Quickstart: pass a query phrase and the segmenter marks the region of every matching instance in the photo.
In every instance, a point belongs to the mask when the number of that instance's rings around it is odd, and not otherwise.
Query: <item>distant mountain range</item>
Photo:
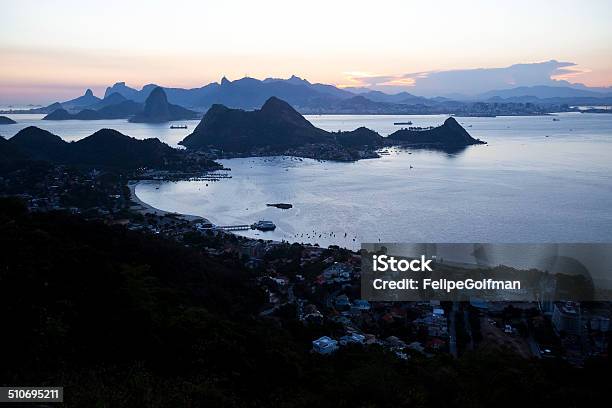
[[[129,119],[130,122],[151,123],[160,123],[179,120],[195,119],[198,115],[196,112],[168,102],[165,91],[160,87],[156,87],[150,93],[145,102],[144,108]],[[122,104],[126,104],[125,100]],[[103,108],[108,109],[109,107]]]
[[[182,107],[168,103],[165,92],[161,87],[156,87],[148,96],[144,104],[129,100],[117,93],[112,93],[102,100],[96,101],[91,107],[72,113],[62,107],[54,110],[43,118],[43,120],[90,120],[113,119],[127,118],[132,122],[155,123],[160,123],[178,120],[194,119],[198,117],[198,113]]]
[[[464,115],[530,115],[556,111],[571,110],[569,106],[588,105],[612,105],[612,91],[608,92],[604,89],[577,88],[566,86],[536,86],[490,91],[474,97],[459,95],[454,98],[427,98],[413,95],[407,92],[389,94],[365,88],[340,89],[332,85],[313,83],[293,75],[288,79],[269,78],[262,80],[247,77],[233,81],[223,78],[219,83],[215,82],[201,87],[188,89],[163,87],[153,84],[146,85],[139,90],[130,87],[121,81],[107,88],[103,99],[97,98],[89,88],[81,97],[44,107],[20,112],[35,113],[51,113],[60,109],[67,111],[58,113],[55,118],[87,119],[130,118],[134,120],[164,121],[175,116],[179,120],[189,118],[190,114],[179,107],[202,113],[215,104],[221,104],[230,108],[252,110],[260,106],[271,97],[277,97],[287,102],[302,114],[438,114],[442,113]],[[137,114],[144,106],[147,99],[154,90],[160,88],[165,92],[169,111],[164,108],[156,110],[159,114],[155,119]],[[95,111],[99,113],[85,112],[78,117],[71,117],[84,110]],[[485,103],[491,106],[484,109],[476,103]],[[538,110],[524,104],[538,105]],[[101,109],[112,107],[106,111]]]

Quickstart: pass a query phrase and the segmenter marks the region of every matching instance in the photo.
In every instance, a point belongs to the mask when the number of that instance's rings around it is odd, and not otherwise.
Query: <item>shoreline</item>
[[[136,187],[142,180],[129,180],[127,184],[130,192],[130,199],[134,204],[130,206],[130,209],[140,212],[142,214],[150,213],[154,214],[158,216],[162,216],[171,215],[185,220],[190,222],[201,221],[207,223],[211,222],[207,218],[200,216],[167,211],[156,208],[148,204],[140,199],[136,194]],[[133,208],[135,207],[141,207],[139,208]]]

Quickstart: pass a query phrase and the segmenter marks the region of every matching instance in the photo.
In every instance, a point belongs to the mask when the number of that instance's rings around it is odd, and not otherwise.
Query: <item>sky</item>
[[[375,1],[311,0],[302,2],[268,0],[174,1],[142,1],[0,0],[0,103],[43,103],[75,97],[91,87],[97,95],[103,94],[105,87],[122,80],[136,89],[147,83],[178,87],[197,87],[222,78],[236,79],[246,76],[258,78],[300,76],[314,82],[329,83],[343,87],[367,87],[393,92],[402,90],[427,96],[451,91],[467,93],[481,82],[473,76],[479,72],[487,76],[489,86],[519,86],[527,83],[563,80],[595,87],[612,86],[612,0],[421,1]],[[469,73],[472,82],[457,87],[456,71]]]

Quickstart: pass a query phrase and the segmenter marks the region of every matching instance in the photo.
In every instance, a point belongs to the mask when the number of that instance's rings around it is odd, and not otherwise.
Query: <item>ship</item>
[[[406,121],[408,122],[394,122],[394,125],[410,125],[414,124],[410,121]]]
[[[172,125],[171,124],[170,129],[187,129],[187,125]]]
[[[262,220],[260,220],[252,225],[251,227],[252,229],[256,229],[262,231],[270,231],[275,230],[276,226],[272,221]]]

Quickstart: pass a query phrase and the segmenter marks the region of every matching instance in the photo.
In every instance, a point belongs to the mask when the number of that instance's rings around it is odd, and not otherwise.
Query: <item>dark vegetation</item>
[[[19,160],[41,160],[56,164],[63,164],[87,167],[97,167],[133,170],[145,167],[160,169],[166,169],[187,168],[197,161],[199,166],[212,168],[219,167],[215,162],[194,156],[187,159],[188,154],[184,151],[172,148],[155,138],[141,140],[130,137],[111,129],[102,129],[89,136],[75,142],[66,142],[58,136],[39,128],[31,126],[20,131],[8,141],[4,140],[0,141],[0,158],[7,158],[2,161],[3,165],[9,162],[13,163]]]
[[[593,406],[607,396],[610,369],[608,361],[591,361],[582,369],[575,369],[559,361],[526,360],[506,352],[473,352],[456,359],[445,356],[426,358],[415,355],[405,362],[375,346],[365,349],[348,346],[329,358],[309,354],[310,342],[317,333],[295,320],[290,309],[283,311],[287,318],[261,319],[256,315],[265,301],[264,294],[252,282],[252,272],[245,271],[237,259],[211,259],[197,250],[160,237],[105,225],[57,212],[30,214],[17,199],[0,199],[0,319],[3,325],[3,358],[0,367],[1,384],[64,385],[66,406],[149,407],[185,406],[220,407],[390,407]]]

